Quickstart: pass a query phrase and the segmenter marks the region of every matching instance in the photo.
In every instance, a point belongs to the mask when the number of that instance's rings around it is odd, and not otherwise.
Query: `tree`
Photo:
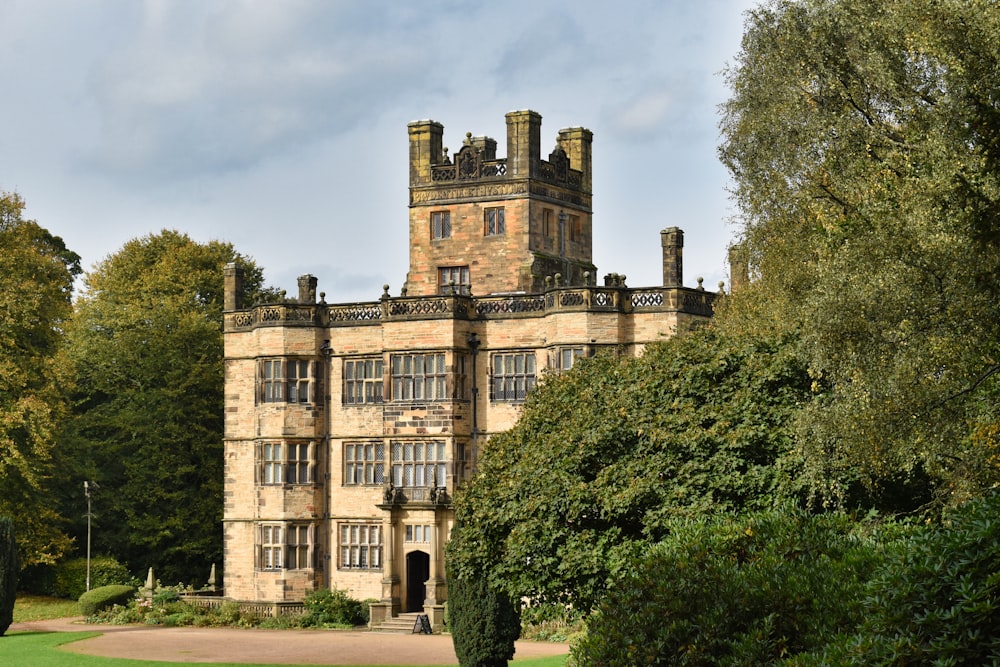
[[[1000,481],[997,399],[1000,388],[1000,93],[1000,6],[989,0],[915,0],[911,2],[856,0],[772,0],[749,13],[741,53],[726,74],[733,95],[723,107],[721,158],[731,172],[741,220],[741,249],[749,259],[754,280],[728,300],[719,325],[731,332],[766,330],[798,333],[801,353],[824,393],[802,415],[800,440],[812,465],[821,471],[858,468],[872,488],[901,477],[932,480],[948,503],[979,493]]]
[[[463,667],[505,667],[514,656],[516,639],[520,636],[520,613],[506,594],[491,587],[482,575],[469,577],[449,578],[449,626],[459,664]]]
[[[18,574],[20,567],[17,542],[15,538],[13,523],[10,517],[0,515],[0,637],[3,636],[13,621],[13,610],[16,598]]]
[[[79,257],[67,249],[63,241],[34,222],[23,218],[24,201],[15,193],[0,193],[0,513],[14,517],[20,525],[23,564],[52,563],[70,547],[70,540],[61,529],[61,517],[53,510],[51,477],[53,451],[56,446],[56,432],[66,408],[65,390],[69,383],[65,363],[61,358],[62,332],[71,314],[71,300],[74,277],[80,273]]]
[[[100,483],[94,498],[94,547],[124,560],[135,573],[151,566],[166,580],[190,582],[221,559],[222,474],[223,464],[223,345],[222,340],[223,266],[232,260],[246,265],[250,294],[260,285],[260,271],[223,242],[196,243],[181,233],[168,231],[131,241],[85,276],[85,291],[76,304],[77,314],[67,332],[76,381],[74,412],[64,434],[87,479]]]
[[[786,341],[719,337],[711,328],[681,335],[648,347],[640,359],[603,356],[581,361],[568,373],[549,376],[528,396],[522,416],[510,431],[492,436],[485,447],[476,476],[456,496],[456,522],[448,552],[449,575],[468,579],[483,573],[490,585],[516,599],[529,598],[532,602],[566,604],[586,613],[604,594],[607,587],[630,570],[649,546],[665,537],[674,518],[741,509],[764,509],[790,498],[804,502],[809,492],[798,484],[799,456],[792,446],[791,418],[809,396],[810,380]]]

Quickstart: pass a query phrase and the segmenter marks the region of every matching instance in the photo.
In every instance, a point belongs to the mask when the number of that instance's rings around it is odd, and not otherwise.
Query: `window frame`
[[[451,238],[452,234],[452,230],[450,218],[450,210],[430,211],[430,231],[432,240],[442,240]]]
[[[346,522],[342,522],[337,527],[337,537],[338,569],[343,570],[364,571],[381,570],[384,545],[383,529],[381,524]],[[371,539],[372,533],[376,536],[375,541]],[[362,534],[367,536],[365,540],[361,540]]]
[[[383,486],[387,479],[386,474],[387,462],[386,458],[387,447],[383,441],[371,441],[367,442],[345,442],[343,448],[343,486]]]
[[[390,480],[395,488],[409,489],[424,488],[441,488],[447,486],[448,451],[444,440],[425,440],[411,441],[395,440],[390,443]]]
[[[384,402],[385,379],[384,372],[384,359],[379,357],[344,358],[343,373],[343,381],[342,404],[350,406],[380,404]],[[362,372],[360,377],[356,371],[359,367]]]
[[[314,404],[318,386],[318,365],[314,359],[299,357],[268,357],[258,359],[256,379],[256,404]]]
[[[587,351],[587,347],[583,345],[577,346],[566,346],[560,347],[555,350],[553,368],[558,372],[565,372],[571,369],[575,364],[577,360],[588,356]]]
[[[431,543],[431,524],[405,524],[404,539],[404,543],[423,544],[427,544]]]
[[[448,374],[445,356],[443,352],[412,353],[408,352],[390,355],[391,400],[397,402],[414,402],[418,401],[435,402],[448,400],[447,383]],[[427,360],[431,360],[431,372],[427,372]]]
[[[258,570],[271,572],[284,570],[285,540],[285,525],[281,523],[258,523],[257,548],[258,559],[257,566]]]
[[[575,214],[569,214],[567,220],[569,240],[572,242],[577,242],[581,241],[583,234],[581,219],[579,215]]]
[[[489,382],[490,402],[519,403],[524,401],[526,396],[537,384],[538,369],[535,351],[508,351],[491,353],[490,361]],[[517,366],[520,358],[521,365]]]
[[[255,451],[256,485],[273,487],[278,486],[301,486],[315,484],[316,454],[316,445],[314,441],[298,440],[261,440],[256,443]]]
[[[437,271],[438,275],[438,290],[439,294],[462,294],[467,295],[471,293],[471,277],[470,270],[468,265],[461,265],[457,266],[439,266]],[[458,280],[454,280],[457,276]]]
[[[495,206],[493,207],[487,207],[483,209],[484,236],[504,236],[506,231],[505,218],[505,207],[501,206]]]
[[[286,552],[284,561],[285,569],[292,570],[302,570],[315,569],[315,559],[314,540],[315,532],[312,524],[304,523],[290,523],[285,525]],[[305,540],[299,542],[299,538],[304,536]]]

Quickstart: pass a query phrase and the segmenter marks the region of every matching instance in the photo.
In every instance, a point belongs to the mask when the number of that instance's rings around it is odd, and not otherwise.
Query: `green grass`
[[[59,598],[21,594],[16,599],[13,614],[14,623],[33,621],[57,619],[81,615],[77,601]]]
[[[15,665],[19,667],[134,667],[176,667],[178,663],[172,662],[139,660],[90,656],[62,651],[58,647],[67,643],[99,635],[99,631],[58,633],[14,632],[0,638],[0,665]],[[55,619],[80,615],[77,602],[69,600],[39,596],[19,595],[15,603],[14,622],[22,622]],[[567,656],[553,656],[531,660],[516,660],[510,663],[516,667],[563,667]],[[283,667],[276,665],[266,665],[246,663],[210,663],[218,667]]]
[[[173,662],[153,661],[99,657],[61,651],[58,647],[67,643],[95,636],[101,633],[97,632],[38,633],[30,632],[15,632],[0,638],[0,664],[22,667],[135,667],[176,667],[177,663]],[[518,667],[562,667],[565,662],[565,656],[554,656],[542,659],[517,661],[510,663]],[[252,665],[248,663],[211,663],[217,667],[280,667],[277,665]]]

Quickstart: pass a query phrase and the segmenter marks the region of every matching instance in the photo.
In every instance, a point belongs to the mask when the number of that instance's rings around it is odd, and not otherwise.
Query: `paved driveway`
[[[319,630],[282,630],[139,626],[87,625],[75,618],[15,624],[7,633],[22,631],[98,631],[100,636],[63,645],[62,650],[89,655],[193,663],[222,662],[313,665],[458,665],[450,635],[400,635],[359,631]],[[567,644],[518,641],[516,645],[516,658],[541,657],[568,653]]]

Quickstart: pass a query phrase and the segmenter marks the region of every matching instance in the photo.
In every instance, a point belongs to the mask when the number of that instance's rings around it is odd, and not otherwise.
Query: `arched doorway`
[[[429,578],[429,555],[421,551],[413,551],[406,554],[406,598],[404,604],[404,612],[415,612],[422,611],[426,592],[425,583]]]

